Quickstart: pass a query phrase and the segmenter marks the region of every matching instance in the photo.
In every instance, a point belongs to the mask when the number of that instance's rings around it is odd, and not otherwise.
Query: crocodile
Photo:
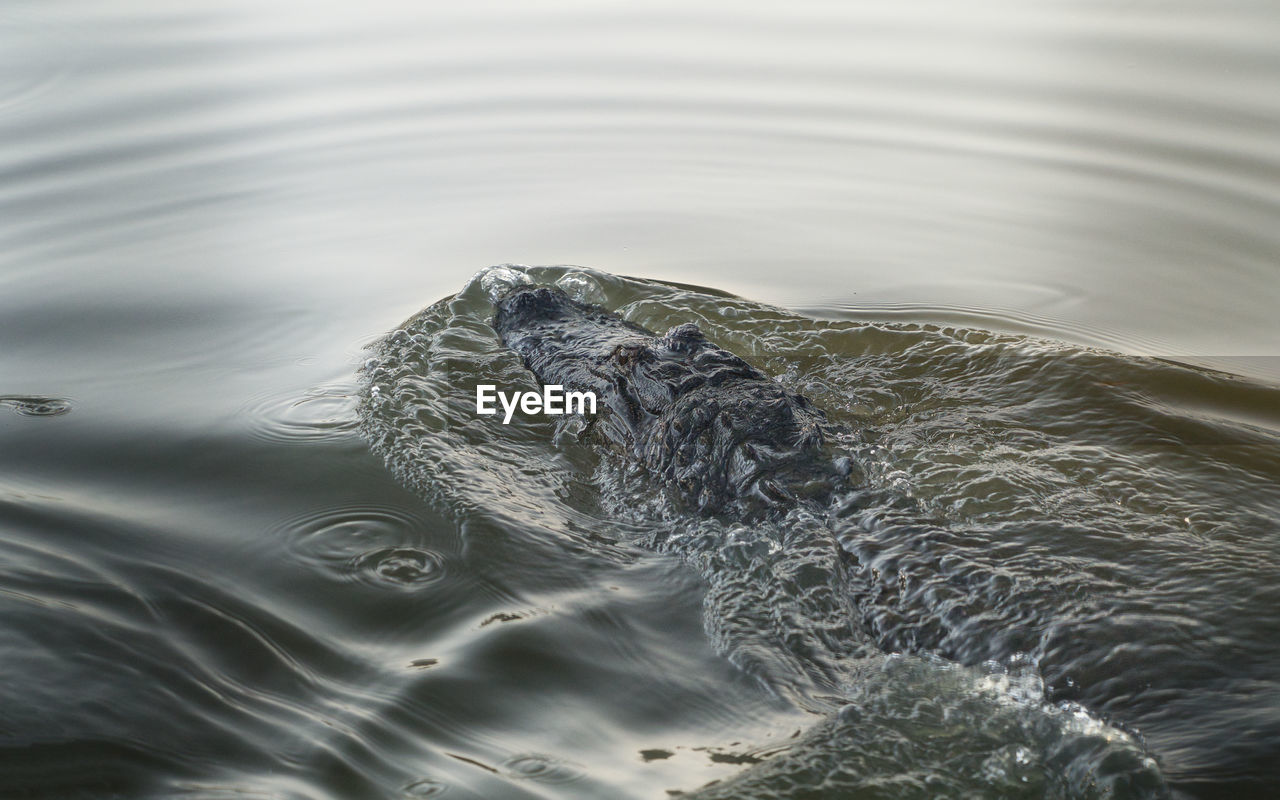
[[[994,676],[933,660],[883,654],[858,609],[859,580],[841,539],[857,533],[833,528],[831,514],[859,493],[850,459],[832,455],[838,428],[817,405],[708,339],[694,323],[679,324],[661,335],[602,307],[574,300],[559,288],[524,283],[489,296],[496,310],[490,324],[502,342],[543,385],[596,394],[598,413],[589,423],[602,440],[649,473],[690,516],[659,526],[642,544],[683,559],[705,579],[704,625],[717,651],[780,699],[823,720],[788,743],[782,751],[728,780],[713,782],[688,795],[703,800],[750,800],[755,798],[876,796],[888,786],[893,797],[967,794],[974,774],[1003,796],[1045,796],[1056,781],[1082,796],[1167,797],[1167,786],[1140,744],[1115,729],[1081,724],[1092,719],[1082,708],[1044,704],[1039,676],[988,665]],[[895,774],[897,763],[945,763],[929,783],[910,790]],[[902,710],[927,698],[946,709],[939,718],[903,716]],[[1000,747],[1018,747],[1019,766],[1012,772],[991,765]],[[998,686],[1025,684],[1028,699],[1015,700]]]
[[[678,503],[705,512],[755,518],[805,502],[821,502],[849,481],[849,459],[832,457],[827,444],[832,431],[823,411],[802,395],[789,391],[737,355],[710,342],[695,323],[680,324],[660,335],[600,307],[576,301],[558,288],[521,285],[497,299],[493,326],[504,345],[519,355],[528,369],[545,385],[561,385],[568,391],[592,391],[600,400],[601,412],[593,422],[600,435],[669,486]]]

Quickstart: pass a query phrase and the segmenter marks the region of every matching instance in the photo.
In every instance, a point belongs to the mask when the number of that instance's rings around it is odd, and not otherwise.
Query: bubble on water
[[[567,273],[556,280],[555,285],[562,290],[570,297],[582,303],[600,305],[604,304],[607,298],[603,289],[595,278],[584,272],[575,271]]]
[[[520,265],[501,265],[488,268],[483,271],[479,277],[480,285],[489,300],[496,303],[500,298],[518,286],[531,285],[532,281]]]

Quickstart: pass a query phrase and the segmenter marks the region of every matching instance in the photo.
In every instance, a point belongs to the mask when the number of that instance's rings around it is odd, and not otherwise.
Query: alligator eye
[[[499,310],[511,316],[528,319],[551,318],[564,312],[571,301],[561,290],[544,287],[518,286],[504,297],[499,304]]]
[[[684,323],[669,330],[663,338],[664,345],[674,352],[686,352],[694,350],[708,341],[696,324],[690,323]]]
[[[611,355],[616,363],[622,367],[629,367],[640,361],[642,356],[646,349],[643,344],[622,344],[617,346]]]

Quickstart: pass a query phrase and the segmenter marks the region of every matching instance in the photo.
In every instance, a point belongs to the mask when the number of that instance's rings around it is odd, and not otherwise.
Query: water
[[[1280,162],[1280,18],[1271,4],[1249,2],[681,5],[466,4],[110,3],[11,0],[0,12],[0,374],[0,795],[28,797],[657,797],[717,780],[767,794],[805,772],[880,777],[883,797],[941,790],[1090,796],[1089,775],[1143,775],[1148,755],[1172,793],[1196,797],[1270,797],[1280,741],[1277,448]],[[833,702],[801,682],[790,694],[733,665],[735,637],[714,627],[715,576],[687,548],[646,547],[662,504],[590,447],[548,424],[491,431],[475,450],[454,449],[459,407],[406,425],[437,458],[396,474],[361,434],[370,344],[492,263],[587,264],[646,281],[593,278],[607,301],[650,327],[692,320],[847,423],[867,493],[837,512],[868,669]],[[483,370],[516,383],[518,366],[491,349],[479,296],[417,334],[452,335],[465,383]],[[651,282],[706,285],[749,302]]]

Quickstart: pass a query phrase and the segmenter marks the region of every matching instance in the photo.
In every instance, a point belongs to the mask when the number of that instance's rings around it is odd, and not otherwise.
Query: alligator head
[[[567,391],[593,391],[601,404],[595,427],[602,435],[673,488],[682,500],[706,511],[738,511],[748,515],[804,499],[821,499],[846,480],[847,471],[832,461],[826,447],[825,414],[802,396],[792,393],[736,355],[709,342],[695,324],[682,324],[660,336],[600,307],[577,302],[558,289],[521,285],[497,300],[493,325],[503,343],[519,355],[541,383],[562,385]]]

